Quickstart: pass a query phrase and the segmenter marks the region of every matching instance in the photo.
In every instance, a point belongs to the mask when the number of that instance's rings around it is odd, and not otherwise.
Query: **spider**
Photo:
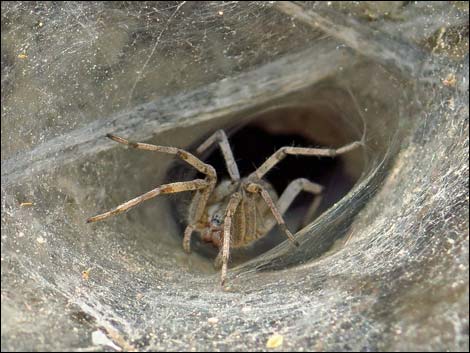
[[[205,175],[204,179],[170,183],[162,185],[120,205],[110,211],[87,219],[87,223],[100,221],[127,211],[143,202],[159,195],[191,191],[195,192],[187,213],[187,225],[184,232],[183,249],[190,254],[190,243],[192,234],[197,231],[204,242],[211,243],[220,249],[213,265],[221,271],[221,286],[225,283],[231,248],[241,248],[268,234],[277,223],[290,241],[295,245],[299,244],[287,227],[283,215],[300,192],[304,191],[317,195],[307,214],[313,214],[321,199],[322,186],[304,178],[295,179],[290,183],[279,197],[269,182],[262,179],[277,163],[289,155],[332,157],[346,153],[360,146],[362,142],[356,141],[337,149],[292,147],[282,147],[273,154],[259,167],[246,177],[241,177],[226,135],[223,130],[218,130],[197,148],[196,155],[200,155],[214,144],[218,144],[222,152],[230,178],[217,183],[217,175],[214,167],[205,163],[194,155],[180,148],[133,142],[111,134],[105,136],[117,142],[137,149],[153,151],[175,155]]]

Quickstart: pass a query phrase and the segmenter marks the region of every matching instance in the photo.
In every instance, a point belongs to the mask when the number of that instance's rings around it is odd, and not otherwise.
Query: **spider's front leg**
[[[184,182],[177,182],[169,184],[162,185],[148,192],[126,202],[116,207],[112,210],[96,216],[87,219],[87,223],[101,221],[115,215],[125,212],[134,207],[147,200],[162,194],[168,194],[194,190],[207,189],[208,185],[209,185],[207,181],[200,179],[195,179],[195,180]]]
[[[236,191],[231,197],[228,205],[226,211],[224,221],[223,244],[215,261],[215,267],[219,268],[221,263],[222,268],[221,271],[221,285],[223,286],[225,283],[230,252],[231,235],[232,227],[232,219],[242,199],[242,194]]]
[[[213,183],[215,185],[217,178],[215,169],[210,165],[203,162],[198,158],[192,154],[182,149],[174,147],[162,146],[144,143],[130,141],[121,137],[110,134],[105,135],[114,141],[128,146],[136,149],[145,150],[169,154],[174,155],[187,163],[205,175],[209,182]]]
[[[189,254],[191,252],[190,248],[191,238],[192,234],[196,228],[196,224],[202,217],[204,213],[206,206],[208,200],[214,188],[214,183],[210,183],[207,187],[201,190],[197,190],[191,202],[188,212],[188,224],[184,231],[183,244],[183,248],[185,252]]]
[[[199,205],[201,210],[203,210],[208,199],[217,182],[217,176],[214,167],[201,161],[200,159],[188,152],[179,148],[173,147],[152,145],[147,143],[129,141],[124,138],[110,134],[105,135],[112,140],[136,149],[171,154],[181,159],[202,173],[206,175],[205,181],[198,179],[190,181],[178,182],[160,186],[144,194],[122,204],[110,211],[87,219],[87,223],[93,222],[97,222],[126,211],[149,199],[161,194],[167,194],[197,190],[197,195],[201,195]],[[201,214],[194,211],[193,219],[199,220]],[[185,233],[190,233],[186,238],[190,237],[192,222]]]

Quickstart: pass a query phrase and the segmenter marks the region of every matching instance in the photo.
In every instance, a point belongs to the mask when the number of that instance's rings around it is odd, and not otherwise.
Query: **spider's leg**
[[[246,189],[248,192],[260,194],[263,199],[266,203],[270,209],[276,221],[281,228],[285,233],[291,242],[292,241],[296,246],[300,246],[299,245],[298,241],[294,238],[292,234],[288,229],[283,218],[271,197],[267,191],[260,185],[255,183],[251,183],[247,185]]]
[[[195,180],[183,182],[179,182],[162,185],[148,192],[126,202],[118,206],[112,210],[102,214],[87,219],[87,223],[95,222],[100,221],[115,215],[119,214],[128,210],[134,207],[147,200],[157,196],[161,194],[166,194],[203,189],[208,187],[209,183],[205,180],[199,179],[195,179]]]
[[[315,183],[304,178],[300,178],[292,181],[286,188],[280,197],[277,203],[278,208],[281,214],[284,214],[290,206],[299,193],[303,191],[311,193],[317,195],[321,194],[323,187],[319,184]]]
[[[191,241],[191,236],[195,228],[196,227],[192,224],[188,224],[185,229],[184,233],[183,242],[183,248],[185,252],[189,254],[191,251],[190,245]]]
[[[111,139],[119,143],[124,144],[137,149],[153,151],[175,155],[186,162],[192,166],[200,172],[206,175],[209,182],[214,184],[216,184],[216,173],[214,168],[210,165],[203,162],[199,159],[190,153],[178,148],[164,146],[160,146],[149,144],[144,143],[132,142],[120,137],[110,134],[105,135]]]
[[[278,163],[282,160],[288,155],[315,156],[321,156],[334,157],[340,154],[346,153],[362,145],[362,142],[356,141],[337,149],[317,148],[287,147],[282,147],[272,155],[255,171],[249,177],[256,177],[260,179]]]
[[[212,183],[208,187],[197,191],[194,196],[188,211],[188,224],[186,228],[184,233],[183,244],[183,248],[186,253],[190,253],[191,236],[193,232],[196,227],[196,223],[202,218],[208,200],[214,187]]]
[[[189,164],[202,173],[206,175],[206,186],[196,189],[181,190],[181,191],[198,190],[193,200],[194,206],[189,213],[189,223],[184,232],[183,247],[186,252],[190,253],[190,241],[192,233],[195,228],[195,223],[201,218],[206,205],[207,201],[217,182],[217,176],[214,168],[210,165],[205,163],[190,153],[178,148],[148,144],[144,143],[132,142],[120,137],[111,134],[107,134],[107,137],[119,143],[124,144],[137,149],[147,150],[171,154],[175,155]],[[198,202],[194,202],[197,198]]]
[[[246,237],[250,237],[254,239],[256,238],[255,234],[257,229],[257,214],[255,198],[255,194],[251,193],[246,193],[245,195],[244,202],[246,207],[245,214],[246,231],[245,234]]]
[[[237,192],[231,196],[230,200],[225,213],[224,223],[223,238],[223,243],[222,248],[217,257],[215,261],[215,266],[218,267],[222,261],[221,280],[221,285],[223,286],[225,282],[226,278],[228,263],[230,252],[231,233],[232,227],[232,219],[242,199],[241,193]]]
[[[299,193],[303,191],[316,195],[314,200],[310,206],[304,218],[303,227],[307,221],[311,219],[320,204],[322,199],[321,194],[323,187],[319,184],[315,183],[304,178],[300,178],[292,181],[286,188],[280,197],[278,201],[277,205],[281,214],[284,215],[284,214],[290,206]]]
[[[204,142],[200,145],[196,151],[198,155],[199,155],[209,148],[212,144],[218,143],[221,150],[223,154],[227,169],[232,180],[236,181],[240,179],[240,174],[231,148],[227,136],[223,130],[218,130]]]
[[[304,223],[311,218],[320,204],[322,198],[320,194],[322,193],[323,187],[316,183],[312,182],[307,179],[303,178],[299,178],[292,181],[285,189],[277,202],[277,207],[281,215],[284,215],[287,210],[298,195],[302,191],[308,192],[317,196],[315,198],[304,217]],[[275,224],[275,220],[271,219],[266,223],[263,229],[263,233],[268,233],[272,228]]]

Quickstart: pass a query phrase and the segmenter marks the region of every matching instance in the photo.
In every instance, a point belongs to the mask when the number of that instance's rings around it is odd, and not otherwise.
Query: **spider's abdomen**
[[[258,194],[254,194],[243,191],[243,198],[234,216],[234,220],[232,228],[232,247],[237,248],[247,246],[266,235],[272,227],[274,223],[274,219],[272,215],[271,211],[262,198]],[[276,202],[278,197],[272,186],[266,182],[262,182],[263,186],[269,193],[272,199]]]
[[[223,242],[223,230],[226,214],[227,207],[232,195],[237,192],[241,193],[242,198],[232,218],[231,235],[231,247],[238,248],[250,245],[253,242],[267,234],[275,223],[271,211],[262,198],[258,194],[250,193],[243,188],[247,181],[243,179],[235,183],[227,180],[223,181],[216,187],[207,204],[200,222],[201,226],[199,230],[204,241],[212,243],[217,247],[221,247]],[[276,202],[278,197],[272,186],[268,182],[262,181],[258,181],[268,192],[273,200]]]

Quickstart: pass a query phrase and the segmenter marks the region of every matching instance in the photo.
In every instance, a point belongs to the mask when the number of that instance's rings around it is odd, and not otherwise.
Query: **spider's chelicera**
[[[288,155],[315,156],[333,157],[350,151],[360,146],[362,142],[356,141],[337,149],[292,147],[282,147],[267,159],[263,164],[247,177],[241,177],[226,135],[223,130],[218,130],[196,150],[196,155],[200,155],[214,144],[218,144],[223,154],[230,178],[217,183],[217,175],[215,169],[190,153],[178,148],[131,142],[123,138],[108,133],[107,137],[117,142],[134,148],[172,154],[183,160],[203,174],[205,178],[162,185],[150,191],[120,205],[108,212],[89,218],[87,222],[96,222],[124,212],[157,195],[190,191],[195,192],[187,213],[187,225],[184,232],[183,245],[184,250],[189,253],[191,236],[195,232],[199,233],[203,241],[213,244],[220,250],[215,260],[215,266],[221,269],[221,284],[225,282],[230,253],[230,249],[243,247],[266,235],[277,223],[286,235],[295,245],[299,245],[286,226],[283,215],[299,193],[303,191],[317,195],[308,211],[306,216],[312,216],[321,201],[322,186],[303,178],[293,180],[279,197],[269,182],[262,180],[266,173]]]

